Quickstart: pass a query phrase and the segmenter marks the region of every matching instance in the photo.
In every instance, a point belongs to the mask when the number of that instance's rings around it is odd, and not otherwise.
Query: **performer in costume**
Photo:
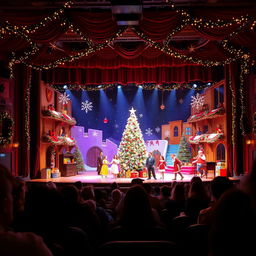
[[[108,164],[109,164],[107,160],[107,156],[104,156],[101,169],[100,174],[101,176],[102,174],[102,178],[107,177],[108,173]]]
[[[181,172],[181,170],[182,162],[177,158],[175,154],[172,154],[171,156],[173,160],[174,166],[174,172],[175,176],[173,180],[176,180],[177,176],[177,174],[179,174],[181,178],[182,181],[184,177]]]
[[[151,172],[153,176],[156,181],[155,169],[154,168],[155,163],[155,159],[152,154],[153,153],[149,153],[148,157],[146,161],[146,165],[148,172],[148,179],[151,179]]]
[[[201,148],[198,152],[198,154],[196,158],[197,159],[192,162],[194,165],[196,162],[197,166],[197,173],[200,173],[202,178],[205,175],[203,169],[201,168],[205,167],[206,162],[206,158],[204,153],[202,149]]]
[[[101,150],[100,154],[97,159],[97,172],[99,176],[100,174],[102,165],[104,156],[102,151]]]
[[[166,166],[166,162],[163,156],[160,156],[160,159],[158,165],[158,171],[161,173],[162,177],[160,178],[164,179],[164,175]]]
[[[114,178],[117,178],[117,176],[119,173],[119,164],[120,162],[117,155],[116,154],[111,162],[111,165],[112,163],[110,170],[111,168],[111,172],[114,176]]]

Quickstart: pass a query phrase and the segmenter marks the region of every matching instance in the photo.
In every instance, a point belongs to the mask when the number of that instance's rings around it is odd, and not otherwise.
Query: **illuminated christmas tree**
[[[126,126],[122,136],[122,139],[118,149],[118,154],[120,161],[121,169],[126,172],[136,170],[143,169],[145,165],[145,163],[147,156],[147,152],[145,144],[142,133],[140,129],[139,124],[137,118],[135,114],[136,109],[135,111],[133,108],[130,111],[130,117],[128,118]]]
[[[183,134],[180,141],[178,153],[177,158],[181,160],[183,162],[190,162],[190,160],[192,157],[191,148],[189,143],[188,143],[186,138],[184,134]]]

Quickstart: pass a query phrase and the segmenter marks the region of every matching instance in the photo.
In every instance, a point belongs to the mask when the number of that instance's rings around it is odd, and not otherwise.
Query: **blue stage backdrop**
[[[94,129],[102,130],[104,139],[108,138],[119,145],[128,118],[130,114],[129,109],[134,108],[136,109],[136,114],[145,140],[161,139],[161,125],[168,124],[169,121],[180,120],[186,121],[190,115],[190,108],[191,96],[196,94],[198,91],[186,89],[182,89],[162,92],[162,91],[156,89],[152,90],[143,90],[142,88],[134,86],[124,86],[106,90],[92,91],[70,91],[66,91],[72,101],[72,115],[77,121],[77,125],[84,126],[86,132],[89,128]],[[161,111],[160,106],[163,102],[165,109]],[[107,118],[107,122],[103,121]]]

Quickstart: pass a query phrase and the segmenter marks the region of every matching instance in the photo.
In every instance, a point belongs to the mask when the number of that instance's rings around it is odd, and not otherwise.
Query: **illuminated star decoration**
[[[143,116],[143,114],[139,114],[139,117],[142,118]]]
[[[59,103],[62,103],[63,105],[68,103],[68,101],[70,101],[69,95],[65,92],[63,93],[65,94],[60,94],[58,100],[59,98]]]
[[[190,45],[190,47],[188,47],[189,52],[191,53],[195,51],[195,49],[193,45]]]
[[[132,107],[132,108],[133,109],[129,110],[131,114],[135,114],[136,110]]]
[[[191,104],[192,108],[196,108],[194,109],[199,110],[204,104],[204,96],[199,94],[198,92],[196,95],[197,96],[191,96]]]
[[[50,48],[53,50],[59,50],[65,52],[64,50],[60,48],[56,45],[54,43],[50,43]]]

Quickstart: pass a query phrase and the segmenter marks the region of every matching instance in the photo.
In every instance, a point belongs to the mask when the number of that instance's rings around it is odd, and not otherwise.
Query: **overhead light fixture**
[[[113,16],[117,22],[117,24],[121,26],[134,25],[138,25],[141,17],[142,11],[142,1],[140,0],[129,0],[131,1],[126,0],[122,1],[116,0],[111,0],[112,8],[112,12]]]

